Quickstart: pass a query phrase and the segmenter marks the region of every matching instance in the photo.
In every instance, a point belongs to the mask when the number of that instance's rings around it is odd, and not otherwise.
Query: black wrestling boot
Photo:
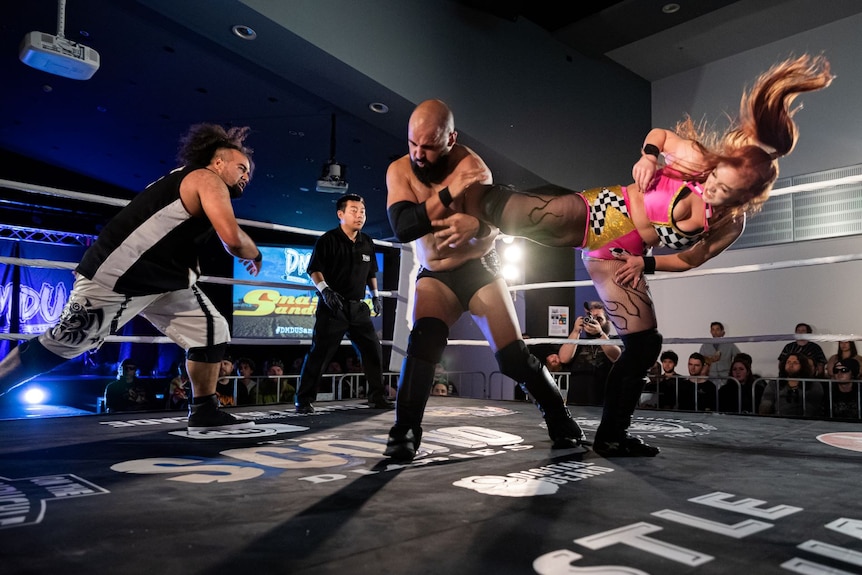
[[[255,426],[254,421],[237,417],[220,409],[217,394],[202,398],[203,402],[198,404],[190,404],[187,428],[188,432],[196,432],[220,430],[241,429]]]
[[[627,435],[618,441],[606,441],[597,439],[593,445],[593,451],[605,458],[624,457],[654,457],[660,453],[660,448],[649,445],[638,438]]]
[[[413,461],[421,440],[421,427],[418,436],[414,434],[413,430],[408,428],[405,433],[393,427],[390,431],[384,455],[396,461]]]
[[[646,372],[655,362],[661,349],[662,337],[655,329],[620,336],[624,344],[624,352],[613,365],[607,379],[602,419],[596,434],[593,449],[597,453],[605,457],[654,457],[660,452],[659,448],[649,445],[637,438],[630,436],[627,431],[631,425],[631,421],[646,380]]]
[[[433,383],[435,372],[435,364],[409,355],[403,363],[396,400],[396,422],[390,431],[384,456],[403,461],[413,459],[421,441],[422,433],[421,423]]]
[[[546,422],[553,449],[558,449],[576,447],[580,445],[589,445],[584,432],[573,418],[564,403],[559,389],[550,373],[527,349],[525,342],[518,340],[497,351],[495,355],[502,373],[518,381],[524,391],[530,394],[535,401]]]

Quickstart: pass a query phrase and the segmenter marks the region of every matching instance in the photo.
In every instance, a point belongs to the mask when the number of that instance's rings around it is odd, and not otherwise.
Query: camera
[[[583,319],[584,323],[594,324],[598,324],[599,323],[593,315],[589,314],[585,315]]]

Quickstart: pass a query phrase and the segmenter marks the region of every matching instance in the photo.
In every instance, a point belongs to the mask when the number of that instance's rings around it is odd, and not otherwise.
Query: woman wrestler
[[[798,94],[824,88],[833,80],[827,59],[805,55],[778,64],[758,78],[751,90],[742,96],[738,123],[721,136],[698,130],[689,117],[672,131],[654,128],[645,138],[641,156],[632,169],[633,185],[597,188],[578,193],[552,185],[522,192],[507,186],[474,184],[459,190],[441,189],[441,200],[498,227],[505,234],[524,237],[548,246],[580,247],[589,274],[625,346],[608,377],[603,417],[595,437],[594,450],[604,456],[655,456],[660,450],[626,434],[648,370],[655,362],[662,345],[652,301],[644,275],[659,271],[683,271],[695,268],[728,248],[743,232],[746,215],[754,212],[765,202],[778,173],[777,159],[792,152],[798,137],[791,104]],[[649,250],[656,245],[680,251],[676,253],[652,256]]]

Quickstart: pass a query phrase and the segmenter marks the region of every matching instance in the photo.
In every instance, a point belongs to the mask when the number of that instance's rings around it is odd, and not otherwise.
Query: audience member
[[[792,354],[800,354],[806,358],[810,362],[812,369],[811,376],[818,378],[825,376],[826,357],[821,347],[816,343],[800,338],[795,341],[787,344],[782,350],[778,358],[779,363],[778,367],[780,373],[787,357]],[[798,323],[795,329],[795,334],[809,334],[813,333],[812,327],[806,323]]]
[[[361,360],[357,355],[352,355],[347,358],[345,364],[345,371],[348,373],[363,373],[363,369]]]
[[[779,371],[779,379],[769,383],[764,390],[759,409],[760,415],[803,416],[809,416],[814,417],[822,414],[823,390],[821,383],[817,381],[810,381],[813,376],[811,365],[807,357],[799,353],[789,353]]]
[[[256,377],[252,377],[256,367],[253,361],[244,357],[240,357],[236,362],[236,374],[240,377],[236,381],[236,405],[255,405],[258,401],[260,392],[259,383]]]
[[[736,355],[731,366],[731,378],[718,390],[719,411],[726,413],[752,413],[757,414],[765,384],[758,375],[752,374],[752,360],[750,355],[743,353]]]
[[[677,408],[681,410],[694,411],[716,411],[716,385],[709,379],[703,375],[706,367],[706,358],[700,353],[693,353],[689,356],[688,363],[689,378],[678,380],[677,393]]]
[[[839,360],[851,358],[854,359],[862,365],[862,358],[858,354],[855,342],[853,341],[839,341],[837,352],[828,358],[826,365],[825,374],[826,377],[832,377],[834,364]]]
[[[448,388],[446,384],[438,381],[433,384],[431,391],[431,396],[448,396]]]
[[[220,405],[223,407],[239,405],[238,398],[241,386],[244,391],[244,386],[237,385],[237,380],[231,377],[234,371],[232,358],[226,356],[220,361],[216,389],[216,394]]]
[[[108,413],[143,410],[151,408],[149,395],[143,382],[137,378],[137,366],[132,358],[125,358],[118,367],[117,379],[107,385],[105,392],[105,408]]]
[[[545,365],[549,372],[555,373],[563,371],[562,364],[560,356],[556,353],[553,353],[546,356],[545,361]]]
[[[832,370],[833,374],[831,385],[830,417],[844,419],[861,419],[860,405],[859,382],[853,380],[858,380],[860,373],[860,364],[854,357],[836,360]]]
[[[279,359],[270,359],[265,362],[264,367],[264,373],[267,377],[260,383],[259,399],[258,403],[263,404],[269,404],[283,402],[292,402],[295,394],[295,387],[288,382],[284,375],[284,363]]]
[[[699,353],[704,356],[706,363],[706,367],[702,375],[708,375],[718,383],[715,384],[721,386],[730,375],[730,369],[733,359],[740,351],[734,343],[706,343],[702,344]],[[725,337],[725,329],[722,322],[714,321],[710,325],[710,333],[713,338],[721,338]]]
[[[610,344],[600,345],[563,344],[559,350],[559,357],[566,370],[571,373],[566,403],[580,405],[603,405],[605,382],[612,365],[619,357],[622,351],[619,346]],[[576,319],[568,339],[609,339],[611,325],[606,316],[604,306],[600,301],[584,302],[585,315]]]
[[[184,410],[188,409],[189,402],[191,395],[191,384],[184,361],[180,361],[177,368],[179,374],[170,381],[168,391],[167,408],[170,410]]]
[[[678,354],[672,350],[666,350],[660,356],[661,373],[655,378],[650,378],[641,393],[639,407],[658,409],[673,409],[676,404],[676,386],[679,376],[675,371],[678,361]]]
[[[453,396],[458,396],[458,390],[452,381],[448,378],[448,374],[443,363],[438,362],[435,366],[434,384],[441,383],[446,386],[447,391],[446,395]]]

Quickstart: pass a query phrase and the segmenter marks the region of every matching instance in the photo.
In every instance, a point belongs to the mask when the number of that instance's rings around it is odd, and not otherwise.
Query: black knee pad
[[[623,357],[619,358],[625,361],[626,365],[635,372],[643,374],[654,365],[660,354],[663,341],[662,335],[655,329],[648,330],[621,335],[620,338],[624,345]]]
[[[408,340],[407,356],[417,358],[432,364],[438,363],[442,357],[447,341],[449,329],[446,323],[438,318],[428,317],[421,317],[415,323]]]
[[[201,347],[191,348],[187,351],[187,359],[191,361],[206,363],[219,363],[224,358],[227,346],[227,342],[213,345]]]
[[[529,381],[537,374],[541,372],[543,368],[542,363],[533,355],[529,351],[524,340],[517,340],[494,353],[501,372],[508,377],[518,382],[524,382]]]

